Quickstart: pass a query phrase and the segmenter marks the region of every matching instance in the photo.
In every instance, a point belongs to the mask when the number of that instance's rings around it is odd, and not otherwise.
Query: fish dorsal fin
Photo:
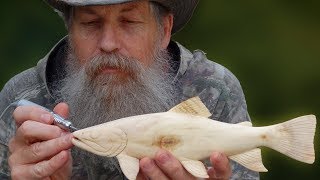
[[[251,170],[258,172],[267,172],[268,170],[264,167],[261,156],[261,149],[257,148],[252,150],[251,150],[244,153],[232,156],[229,157],[229,158],[238,163]]]
[[[126,177],[130,180],[135,180],[139,171],[139,160],[136,158],[129,156],[125,154],[119,154],[117,157],[120,166],[122,171]]]
[[[207,108],[202,102],[200,98],[197,96],[192,98],[191,98],[177,105],[168,111],[171,111],[169,112],[183,113],[190,114],[198,116],[207,117],[207,118],[211,116],[212,115]]]
[[[246,121],[238,123],[238,125],[247,126],[248,127],[252,127],[252,123],[249,121]]]
[[[201,161],[190,160],[188,159],[183,159],[185,160],[181,160],[181,163],[186,170],[191,174],[196,177],[201,178],[209,178],[208,173],[207,175],[207,171],[204,165]]]

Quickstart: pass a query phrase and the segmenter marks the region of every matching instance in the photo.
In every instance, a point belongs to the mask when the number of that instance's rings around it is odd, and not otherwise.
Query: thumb
[[[65,103],[60,103],[56,105],[53,111],[58,114],[62,117],[64,118],[68,118],[69,114],[69,106]]]
[[[230,179],[231,173],[232,173],[230,165],[229,160],[226,155],[222,153],[215,152],[210,156],[210,160],[213,166],[213,168],[209,169],[208,172],[210,178],[215,179]]]

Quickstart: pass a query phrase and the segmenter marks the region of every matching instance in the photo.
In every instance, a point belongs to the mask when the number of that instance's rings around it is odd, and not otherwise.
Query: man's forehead
[[[79,10],[79,11],[90,14],[96,14],[103,11],[107,12],[112,10],[116,10],[122,13],[134,11],[139,11],[141,12],[149,9],[149,1],[132,1],[134,2],[129,2],[118,4],[105,5],[91,6],[79,6],[75,8]]]

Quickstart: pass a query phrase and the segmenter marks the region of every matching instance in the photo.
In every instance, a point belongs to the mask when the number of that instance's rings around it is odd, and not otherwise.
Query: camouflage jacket
[[[230,123],[238,123],[242,121],[250,121],[243,92],[239,82],[235,76],[228,70],[224,67],[214,62],[207,59],[204,52],[197,50],[192,53],[181,45],[175,42],[171,42],[168,48],[175,62],[172,66],[176,66],[176,74],[174,83],[179,84],[179,94],[177,98],[182,101],[195,96],[199,96],[212,114],[212,119]],[[29,69],[17,75],[10,80],[6,84],[0,93],[0,115],[3,111],[4,113],[0,120],[0,179],[10,179],[10,172],[7,161],[9,156],[8,147],[8,142],[15,132],[15,124],[12,115],[12,108],[4,112],[8,105],[17,100],[22,99],[27,99],[51,109],[58,103],[53,95],[52,79],[58,79],[63,77],[63,63],[66,56],[66,38],[64,38],[42,59],[38,62],[37,66]],[[81,159],[73,153],[73,174],[72,179],[125,179],[119,167],[120,166],[112,167],[96,163],[87,158]],[[232,179],[259,179],[259,174],[251,171],[234,162],[231,162],[233,172]]]

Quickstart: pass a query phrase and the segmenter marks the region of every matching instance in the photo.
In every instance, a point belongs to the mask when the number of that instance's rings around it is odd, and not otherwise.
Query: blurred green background
[[[230,69],[239,79],[246,95],[249,112],[255,126],[269,125],[287,120],[304,114],[314,114],[320,117],[320,65],[320,0],[270,0],[266,1],[246,0],[239,1],[213,0],[201,0],[193,18],[184,30],[175,35],[174,39],[183,44],[190,49],[201,49],[207,52],[208,57]],[[0,36],[0,89],[9,78],[27,68],[34,66],[66,32],[62,20],[42,1],[30,1],[12,0],[2,2],[0,13],[1,21]],[[270,149],[263,148],[263,162],[270,172],[261,174],[261,179],[316,179],[320,177],[319,148],[319,127],[318,125],[315,143],[316,155],[316,161],[314,165],[309,165],[295,161]]]

